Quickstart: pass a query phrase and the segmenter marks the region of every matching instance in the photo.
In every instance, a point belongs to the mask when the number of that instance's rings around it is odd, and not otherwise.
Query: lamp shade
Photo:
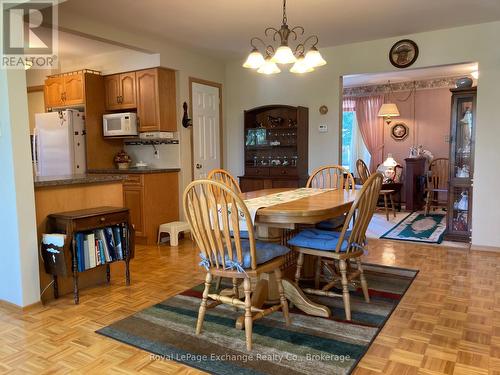
[[[397,105],[394,103],[384,103],[380,108],[378,114],[379,117],[391,117],[400,116],[400,114]]]
[[[383,166],[392,168],[398,165],[398,164],[393,157],[391,153],[389,153],[387,159],[383,162]]]
[[[295,63],[290,70],[290,72],[294,73],[298,73],[298,74],[310,72],[314,70],[315,69],[307,64],[303,55],[300,55]]]
[[[263,56],[257,49],[253,49],[249,55],[248,56],[244,64],[243,63],[243,67],[253,69],[257,69],[261,67],[265,62],[265,60]]]
[[[305,58],[305,63],[309,66],[314,68],[317,67],[325,65],[327,62],[325,61],[316,47],[313,47],[306,53]]]
[[[274,63],[285,64],[295,63],[297,59],[296,58],[293,53],[290,47],[286,45],[281,45],[276,51],[271,59]]]
[[[281,71],[277,65],[272,61],[270,57],[266,57],[264,64],[256,71],[259,73],[269,75],[274,74],[282,72]]]

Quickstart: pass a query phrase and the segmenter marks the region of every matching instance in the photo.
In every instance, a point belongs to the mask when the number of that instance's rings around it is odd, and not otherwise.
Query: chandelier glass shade
[[[266,38],[272,40],[268,43],[258,37],[251,38],[250,43],[252,50],[243,65],[243,67],[256,70],[260,73],[267,74],[275,74],[281,71],[277,64],[287,65],[288,64],[295,64],[291,67],[290,71],[294,73],[304,73],[313,71],[315,68],[326,64],[317,47],[319,41],[317,35],[312,35],[306,38],[302,38],[305,31],[302,26],[289,27],[287,23],[286,8],[286,0],[283,0],[283,15],[282,24],[279,30],[273,27],[266,28],[264,33]],[[263,53],[258,49],[256,43],[262,44]],[[289,42],[294,41],[295,47],[293,50]],[[279,42],[279,47],[275,48],[273,42]]]

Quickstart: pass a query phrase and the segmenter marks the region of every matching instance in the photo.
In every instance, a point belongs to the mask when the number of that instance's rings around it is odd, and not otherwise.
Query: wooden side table
[[[129,261],[134,257],[135,234],[133,226],[130,223],[129,208],[103,207],[57,213],[48,216],[47,227],[47,233],[62,233],[66,234],[66,244],[64,247],[64,253],[65,263],[60,267],[53,270],[54,286],[54,297],[58,299],[58,276],[65,276],[68,270],[72,271],[74,291],[74,298],[75,304],[79,304],[78,269],[78,258],[75,235],[78,232],[92,231],[98,229],[123,224],[126,226],[128,235],[128,244],[125,248],[123,259],[114,261],[125,261],[125,267],[126,285],[130,285],[130,276]],[[106,273],[108,284],[110,280],[110,261],[95,267],[106,266]]]

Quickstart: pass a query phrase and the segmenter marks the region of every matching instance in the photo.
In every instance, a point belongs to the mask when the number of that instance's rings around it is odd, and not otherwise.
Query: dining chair
[[[223,169],[212,169],[208,174],[207,179],[220,182],[235,191],[236,193],[241,194],[241,190],[239,185],[236,179],[227,171]],[[216,290],[220,290],[221,285],[222,281],[222,277],[217,277],[215,286]],[[240,238],[248,239],[248,231],[240,231]],[[215,193],[217,194],[221,194],[216,188]]]
[[[351,173],[346,169],[338,165],[327,165],[316,169],[313,171],[306,184],[306,188],[331,189],[343,189],[347,191],[355,191],[355,180]],[[346,215],[341,215],[341,216],[329,219],[321,222],[316,225],[317,228],[327,230],[335,230],[341,227],[344,223]]]
[[[245,204],[235,191],[220,182],[209,180],[197,180],[190,183],[186,188],[183,195],[183,207],[196,244],[200,251],[201,264],[207,271],[196,327],[196,335],[200,334],[207,309],[222,304],[229,305],[244,311],[244,323],[247,350],[252,350],[252,331],[253,321],[261,318],[281,309],[283,313],[286,325],[290,324],[288,306],[283,287],[280,268],[284,263],[284,255],[290,252],[289,248],[276,243],[266,242],[256,240],[252,224],[248,226],[249,239],[243,239],[240,235],[242,222],[251,223],[251,216]],[[264,309],[254,305],[252,299],[251,278],[258,278],[261,273],[274,273],[278,288],[280,302]],[[213,276],[233,279],[233,287],[230,293],[220,293],[211,291],[212,280]],[[240,299],[237,281],[243,279],[244,300]],[[214,303],[208,304],[209,298]]]
[[[425,215],[428,215],[431,207],[447,207],[448,201],[447,200],[440,200],[440,195],[448,194],[449,168],[449,158],[436,158],[430,163],[427,175],[426,198],[425,211]]]
[[[288,245],[298,254],[295,281],[298,286],[300,280],[305,254],[330,260],[340,270],[340,281],[342,288],[342,294],[330,291],[339,281],[338,275],[332,273],[332,278],[321,288],[306,288],[302,289],[305,293],[314,295],[343,298],[346,319],[351,321],[351,314],[349,288],[349,282],[358,276],[366,303],[370,301],[368,287],[361,263],[361,257],[366,249],[366,231],[375,209],[384,177],[379,173],[375,173],[364,183],[349,211],[341,232],[335,232],[316,229],[304,229],[288,241]],[[357,209],[358,217],[349,231],[349,222]],[[350,268],[349,262],[352,258],[356,263],[356,270]]]
[[[229,187],[235,191],[239,194],[241,193],[241,190],[239,185],[236,179],[227,171],[223,169],[212,169],[208,174],[207,179],[211,180],[218,181]]]
[[[387,221],[390,221],[389,217],[388,198],[389,198],[391,205],[392,212],[394,217],[396,217],[396,213],[394,201],[393,196],[396,191],[392,189],[384,189],[380,191],[380,196],[382,196],[384,200],[384,209],[386,216]],[[360,179],[363,184],[368,180],[370,176],[370,172],[366,164],[361,158],[356,161],[356,168]]]

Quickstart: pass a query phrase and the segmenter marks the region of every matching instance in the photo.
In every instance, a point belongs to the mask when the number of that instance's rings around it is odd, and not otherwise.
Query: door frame
[[[224,161],[223,156],[224,156],[223,129],[223,112],[222,91],[223,85],[219,83],[190,76],[188,79],[189,83],[189,115],[191,119],[193,118],[192,107],[193,109],[192,100],[192,89],[193,83],[196,83],[217,88],[219,91],[219,127],[220,157],[220,166],[222,169],[224,165]],[[191,181],[195,180],[194,179],[194,143],[193,130],[191,126],[190,138],[191,158]]]

